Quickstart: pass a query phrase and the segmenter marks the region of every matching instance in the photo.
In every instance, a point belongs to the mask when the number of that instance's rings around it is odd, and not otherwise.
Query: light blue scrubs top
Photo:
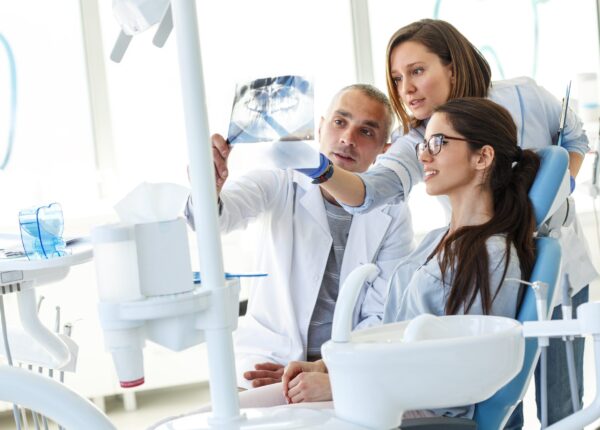
[[[422,241],[415,251],[399,264],[390,278],[390,288],[388,298],[385,306],[384,323],[408,320],[425,313],[441,316],[445,314],[445,305],[453,279],[453,273],[447,273],[443,283],[437,255],[428,260],[428,258],[446,234],[447,227],[431,231]],[[519,283],[515,281],[508,281],[509,278],[521,279],[521,272],[516,249],[511,244],[509,262],[504,281],[499,289],[506,259],[506,240],[504,236],[498,235],[489,238],[486,243],[489,258],[490,282],[492,297],[497,294],[492,304],[491,315],[515,318],[519,293]],[[473,418],[474,405],[460,407],[432,410],[435,415],[443,416]],[[478,315],[483,314],[480,297],[478,295],[468,313]]]
[[[384,323],[410,320],[423,313],[427,313],[439,316],[445,315],[445,306],[453,279],[453,273],[446,273],[443,284],[441,269],[436,255],[428,261],[428,258],[447,232],[447,226],[433,231],[426,235],[417,248],[405,259],[397,265],[389,281],[389,291],[384,313]],[[500,234],[489,238],[486,243],[489,259],[491,292],[493,297],[497,292],[503,272],[506,258],[506,238]],[[519,286],[518,282],[505,280],[497,294],[491,309],[491,315],[515,318],[516,314]],[[521,271],[516,249],[511,244],[509,262],[505,278],[521,279]],[[479,315],[483,314],[480,297],[477,297],[469,310],[469,314]]]

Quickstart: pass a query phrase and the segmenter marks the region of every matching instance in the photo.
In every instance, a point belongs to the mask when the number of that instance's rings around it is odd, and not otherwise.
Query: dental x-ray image
[[[314,140],[314,130],[313,85],[307,80],[299,76],[290,75],[257,79],[251,82],[237,85],[228,133],[229,144],[268,142],[308,141]]]

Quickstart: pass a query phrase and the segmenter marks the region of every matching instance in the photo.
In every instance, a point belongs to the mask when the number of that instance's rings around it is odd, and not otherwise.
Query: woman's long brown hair
[[[483,186],[491,188],[493,199],[493,217],[485,224],[463,227],[448,235],[438,251],[438,259],[443,273],[453,272],[453,280],[446,304],[445,314],[468,313],[479,293],[484,314],[490,314],[493,301],[503,283],[510,260],[511,245],[515,246],[520,264],[522,278],[528,279],[533,267],[535,256],[534,239],[535,217],[528,193],[539,167],[539,157],[533,151],[520,149],[517,145],[517,131],[515,123],[507,110],[492,101],[481,98],[464,98],[450,100],[435,111],[444,114],[454,130],[467,139],[469,147],[474,151],[488,145],[494,149],[495,157],[485,177]],[[503,235],[506,239],[504,271],[499,285],[490,285],[490,268],[486,241],[493,235]]]

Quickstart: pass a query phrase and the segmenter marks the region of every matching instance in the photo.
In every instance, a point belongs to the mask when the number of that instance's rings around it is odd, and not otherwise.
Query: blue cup
[[[29,260],[47,259],[66,255],[66,244],[62,237],[64,225],[64,220],[61,206],[57,203],[52,203],[46,206],[39,206],[21,210],[19,214],[20,231],[24,251]]]

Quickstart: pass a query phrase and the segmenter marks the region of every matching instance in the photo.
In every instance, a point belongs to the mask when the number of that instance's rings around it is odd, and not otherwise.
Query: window
[[[314,78],[315,83],[316,115],[325,109],[330,98],[340,87],[355,82],[349,3],[340,0],[324,2],[314,0],[301,2],[288,18],[281,8],[281,3],[275,0],[246,1],[240,0],[228,0],[216,2],[197,2],[197,6],[209,121],[212,133],[226,134],[233,100],[236,82],[280,74],[299,74]],[[134,38],[122,62],[118,64],[107,61],[108,81],[119,171],[130,189],[142,180],[187,183],[186,168],[187,156],[175,39],[174,32],[161,50],[151,44],[154,30],[152,29]],[[110,10],[110,2],[100,2],[104,43],[108,53],[112,47],[119,30]],[[231,158],[231,174],[235,176],[248,168],[260,168],[260,160],[245,162],[237,158],[234,151]]]
[[[210,133],[227,133],[236,83],[256,78],[281,74],[300,74],[313,79],[315,90],[315,114],[319,117],[339,88],[355,82],[353,45],[349,2],[342,0],[325,1],[310,0],[297,3],[295,9],[286,13],[278,0],[227,0],[215,2],[197,2],[200,37]],[[177,56],[174,31],[163,49],[152,46],[153,29],[134,37],[121,63],[109,62],[108,55],[120,30],[112,15],[110,2],[101,1],[100,7],[116,158],[121,196],[142,181],[188,183],[186,171],[188,160],[183,117]],[[252,261],[256,242],[236,233],[223,238],[227,271],[251,269],[245,265]],[[245,151],[243,157],[233,152],[229,160],[230,179],[247,170],[261,168],[261,160],[249,160]]]
[[[2,190],[2,210],[0,214],[0,224],[18,232],[18,211],[23,208],[56,201],[61,203],[65,212],[78,213],[88,204],[97,200],[94,153],[79,9],[79,2],[49,2],[41,0],[29,0],[25,2],[0,2],[0,31],[12,49],[16,65],[17,97],[15,132],[12,156],[5,170],[0,171],[0,186]],[[9,113],[7,103],[10,77],[7,55],[0,49],[0,94],[2,98],[0,139],[7,139],[6,127],[9,122],[6,117]]]

